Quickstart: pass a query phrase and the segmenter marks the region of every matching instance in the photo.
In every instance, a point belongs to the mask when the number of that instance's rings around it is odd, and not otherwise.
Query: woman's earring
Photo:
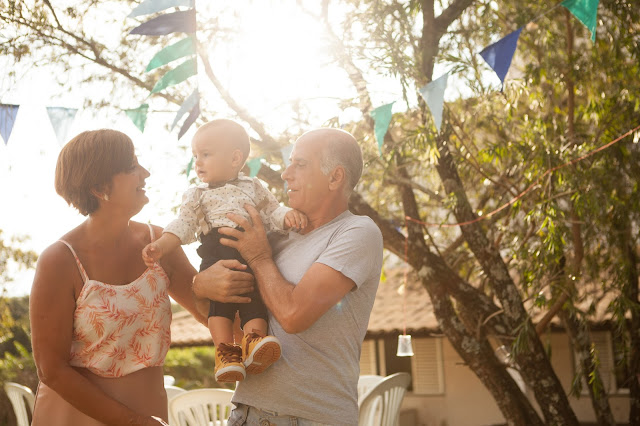
[[[107,194],[104,194],[103,200],[105,201],[109,201],[109,198]]]

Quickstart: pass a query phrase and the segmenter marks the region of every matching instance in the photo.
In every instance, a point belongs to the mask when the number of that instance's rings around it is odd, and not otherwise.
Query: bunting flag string
[[[250,172],[249,177],[253,177],[257,176],[262,164],[261,162],[263,158],[262,156],[260,157],[254,158],[248,161],[247,162]]]
[[[46,110],[60,146],[64,144],[67,139],[68,132],[73,122],[78,110],[73,108],[53,107],[47,107]]]
[[[431,112],[437,131],[440,132],[443,113],[444,94],[447,84],[449,74],[445,73],[444,75],[422,87],[419,91],[425,101]]]
[[[128,16],[132,18],[134,17],[146,15],[159,12],[167,9],[173,7],[185,6],[190,8],[194,8],[194,0],[145,0],[136,7]]]
[[[178,66],[165,72],[150,91],[149,96],[182,82],[197,74],[196,47],[197,43],[195,34],[197,26],[195,6],[194,0],[145,0],[130,13],[129,17],[141,16],[163,11],[172,7],[186,6],[190,9],[163,14],[149,20],[130,31],[130,34],[155,36],[181,32],[191,34],[185,38],[165,47],[155,54],[147,66],[145,73],[168,64],[180,58],[188,58]],[[197,87],[183,102],[178,111],[171,126],[172,131],[183,116],[189,113],[178,133],[178,140],[184,135],[201,114],[199,93]],[[128,114],[142,132],[148,110],[141,107],[134,110],[129,110]]]
[[[139,35],[148,35],[152,36],[167,35],[175,32],[192,33],[196,33],[196,20],[195,9],[191,9],[184,11],[179,11],[161,15],[144,23],[130,31],[130,34]]]
[[[125,110],[126,115],[132,120],[135,125],[140,131],[140,132],[144,132],[148,111],[149,104],[144,104],[139,107],[134,109]]]
[[[19,105],[4,104],[0,104],[0,135],[4,141],[5,145],[7,145],[16,120],[19,107]]]
[[[149,63],[145,71],[148,72],[183,57],[194,55],[196,54],[196,45],[194,37],[190,36],[164,48],[155,55]]]
[[[374,131],[378,146],[379,150],[379,154],[382,155],[382,148],[387,130],[392,118],[392,107],[395,102],[396,101],[383,105],[373,110],[370,114],[374,121]]]

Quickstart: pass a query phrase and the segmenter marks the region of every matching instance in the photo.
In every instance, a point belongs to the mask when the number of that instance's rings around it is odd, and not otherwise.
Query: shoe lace
[[[232,347],[230,348],[220,348],[220,356],[222,360],[226,363],[237,363],[242,362],[241,352]]]

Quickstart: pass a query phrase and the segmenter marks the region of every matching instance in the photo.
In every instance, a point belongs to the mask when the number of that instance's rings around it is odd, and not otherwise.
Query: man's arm
[[[236,237],[237,241],[221,239],[222,243],[238,250],[252,269],[264,303],[287,333],[298,333],[307,329],[346,295],[356,285],[352,280],[329,266],[319,263],[314,263],[304,275],[297,285],[293,285],[284,278],[273,261],[270,247],[258,213],[252,206],[246,206],[253,223],[253,225],[239,215],[227,215],[244,229],[244,232],[231,228],[223,228],[219,230],[220,234]]]

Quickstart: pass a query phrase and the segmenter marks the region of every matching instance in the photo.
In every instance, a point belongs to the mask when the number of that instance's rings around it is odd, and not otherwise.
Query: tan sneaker
[[[281,354],[281,346],[279,340],[273,336],[263,336],[257,333],[254,332],[245,334],[242,340],[242,357],[247,374],[259,374],[280,358]]]
[[[215,379],[219,382],[224,383],[242,381],[246,375],[244,366],[242,362],[242,351],[239,345],[220,343],[216,349],[215,358]]]

